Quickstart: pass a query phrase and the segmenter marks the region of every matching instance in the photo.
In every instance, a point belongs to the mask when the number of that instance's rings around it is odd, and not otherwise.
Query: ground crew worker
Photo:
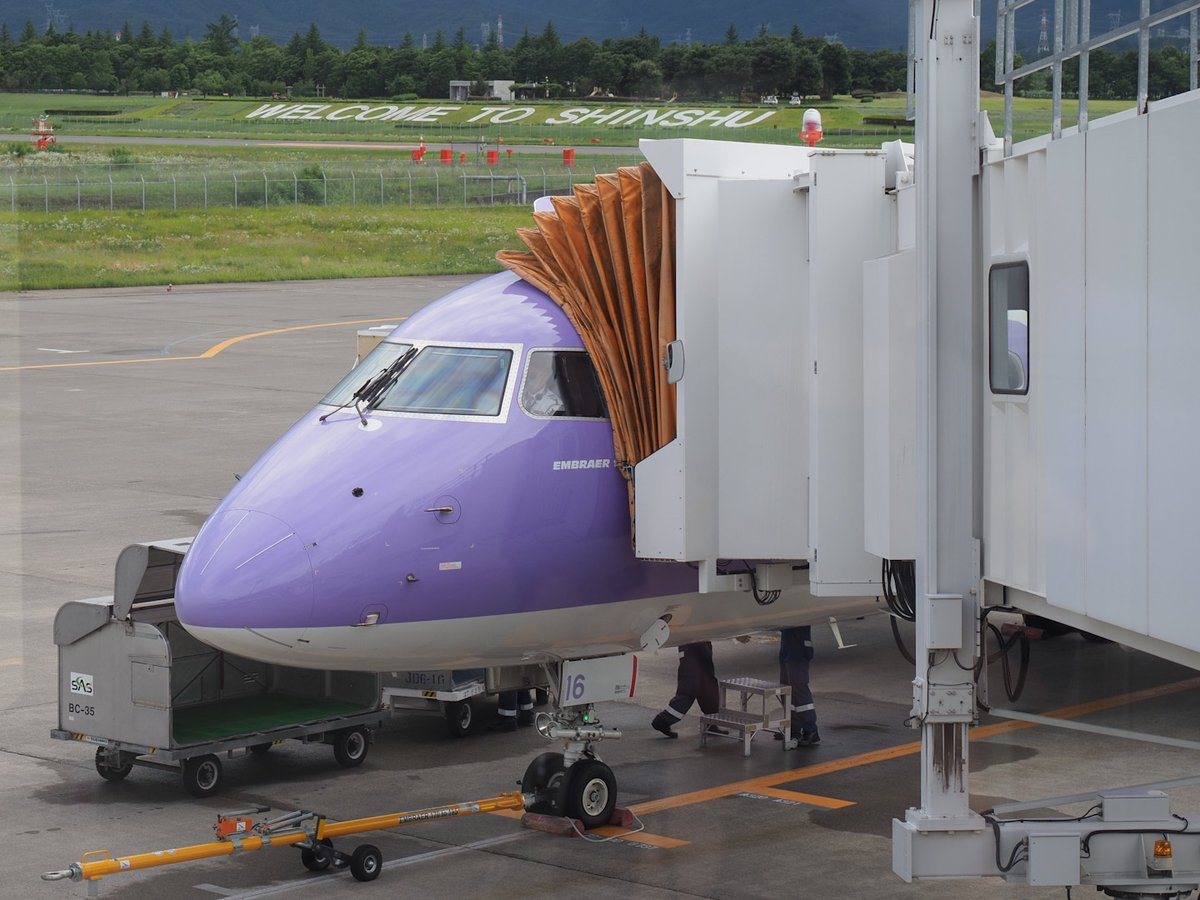
[[[532,689],[501,691],[498,698],[498,718],[489,728],[494,731],[508,732],[516,731],[519,725],[524,726],[532,725],[534,721],[534,693]]]
[[[791,686],[791,706],[790,710],[792,746],[812,746],[820,743],[814,702],[809,683],[810,662],[814,654],[811,626],[800,626],[782,629],[780,635],[780,682]]]
[[[712,645],[709,641],[682,645],[678,648],[679,656],[676,694],[664,709],[650,722],[653,728],[669,738],[677,738],[678,734],[671,727],[681,721],[694,702],[698,702],[703,713],[708,714],[717,713],[719,706],[719,691],[714,667]],[[726,730],[710,724],[707,729],[712,733],[725,734]]]

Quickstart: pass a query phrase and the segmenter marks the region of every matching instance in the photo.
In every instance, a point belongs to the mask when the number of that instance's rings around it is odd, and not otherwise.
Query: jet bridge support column
[[[979,573],[977,537],[981,534],[981,440],[975,402],[981,391],[981,336],[973,263],[977,254],[978,94],[978,20],[972,0],[916,0],[915,38],[910,51],[916,66],[917,291],[918,295],[917,379],[917,658],[912,723],[922,730],[921,805],[894,822],[893,869],[905,879],[987,873],[990,868],[980,839],[986,823],[968,808],[968,727],[975,714],[973,678]]]

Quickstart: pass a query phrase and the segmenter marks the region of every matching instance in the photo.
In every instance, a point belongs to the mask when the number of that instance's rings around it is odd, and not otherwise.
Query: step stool
[[[791,739],[790,686],[750,677],[735,677],[719,680],[720,694],[720,708],[716,713],[703,715],[700,720],[700,741],[702,748],[710,734],[708,726],[717,726],[729,729],[730,735],[710,735],[743,740],[743,756],[750,756],[751,742],[757,733],[764,731],[782,735],[782,747],[787,748]],[[728,695],[732,692],[738,693],[738,698],[731,707]],[[752,701],[756,701],[757,710],[750,710]]]

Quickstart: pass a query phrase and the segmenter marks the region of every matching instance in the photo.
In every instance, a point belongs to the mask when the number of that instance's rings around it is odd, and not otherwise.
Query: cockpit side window
[[[380,343],[349,372],[322,400],[322,404],[334,406],[342,406],[350,401],[355,391],[372,378],[377,376],[413,345],[405,343],[394,343],[385,341]]]
[[[495,416],[500,414],[513,353],[507,349],[466,347],[426,346],[400,374],[393,385],[373,406],[379,410],[432,414]]]
[[[520,398],[521,408],[530,415],[538,418],[560,417],[596,419],[608,419],[608,413],[595,368],[586,352],[581,350],[539,350],[530,352]]]
[[[1028,395],[1030,350],[1029,319],[1030,305],[1028,264],[1023,262],[994,265],[989,273],[989,366],[991,391],[996,394]]]

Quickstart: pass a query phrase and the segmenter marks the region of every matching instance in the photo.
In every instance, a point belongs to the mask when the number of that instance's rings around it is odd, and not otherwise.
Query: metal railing
[[[569,193],[577,180],[595,180],[595,169],[580,171],[565,166],[559,171],[541,166],[514,166],[499,170],[490,166],[426,164],[395,168],[337,170],[313,166],[300,169],[217,170],[185,173],[124,171],[119,167],[88,167],[39,175],[0,175],[0,203],[12,212],[82,212],[86,210],[169,210],[347,205],[380,207],[393,206],[469,207],[474,205],[527,204],[538,196]]]
[[[1138,116],[1148,112],[1151,31],[1187,16],[1187,27],[1181,26],[1176,31],[1185,35],[1189,50],[1189,90],[1198,88],[1198,15],[1200,0],[1184,0],[1152,13],[1150,0],[1139,0],[1139,16],[1124,25],[1110,17],[1110,29],[1097,35],[1092,34],[1091,0],[1053,0],[1053,23],[1044,12],[1039,24],[1039,41],[1044,55],[1019,67],[1015,65],[1018,11],[1037,3],[1045,6],[1045,0],[997,0],[996,83],[1004,85],[1004,143],[1006,156],[1012,153],[1014,83],[1020,79],[1037,72],[1051,70],[1051,139],[1058,140],[1062,132],[1063,66],[1066,61],[1078,57],[1078,130],[1083,133],[1088,127],[1088,92],[1089,56],[1094,50],[1137,36],[1138,66],[1136,106]]]

